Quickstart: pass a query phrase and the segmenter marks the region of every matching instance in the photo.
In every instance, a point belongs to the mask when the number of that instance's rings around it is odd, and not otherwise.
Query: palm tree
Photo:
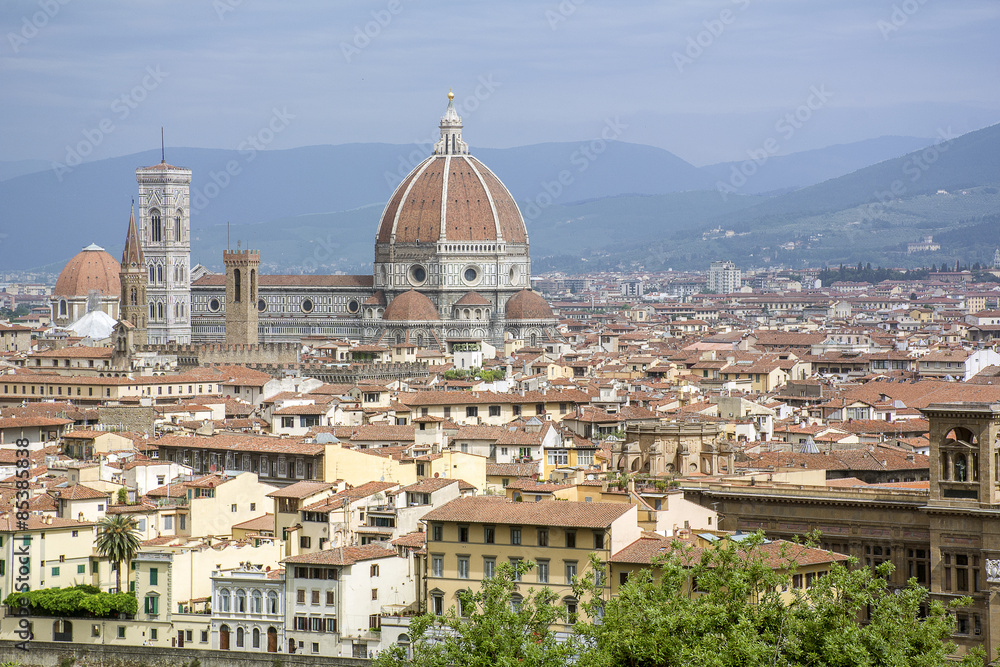
[[[140,549],[140,542],[137,530],[137,523],[133,517],[125,514],[118,514],[101,518],[98,523],[98,534],[96,540],[96,549],[100,555],[117,564],[116,573],[116,592],[122,592],[122,563],[129,564],[133,561]]]

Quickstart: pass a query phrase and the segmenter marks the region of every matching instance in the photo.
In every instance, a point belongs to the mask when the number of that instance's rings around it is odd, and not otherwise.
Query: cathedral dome
[[[378,227],[376,243],[418,243],[499,241],[516,244],[527,243],[527,235],[523,219],[511,194],[498,178],[482,163],[468,154],[468,148],[461,136],[462,124],[453,104],[451,100],[440,125],[441,139],[435,146],[434,154],[415,167],[396,189],[385,208]]]
[[[530,320],[553,319],[554,315],[549,305],[541,295],[529,290],[521,290],[508,300],[505,307],[505,315],[508,320]]]
[[[382,319],[393,321],[431,321],[440,319],[436,308],[429,298],[419,292],[412,289],[396,297],[385,310]]]
[[[88,296],[91,291],[97,291],[103,296],[118,297],[121,291],[120,280],[120,264],[102,248],[94,244],[90,244],[70,260],[59,275],[52,295],[59,297],[73,297]]]

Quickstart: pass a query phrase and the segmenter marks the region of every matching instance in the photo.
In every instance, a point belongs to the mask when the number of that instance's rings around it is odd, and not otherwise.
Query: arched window
[[[163,266],[161,265],[157,265],[157,282],[161,284],[164,280]]]
[[[150,212],[151,218],[151,242],[158,242],[162,241],[162,228],[160,212],[156,209],[152,209]]]
[[[267,595],[268,603],[267,609],[267,613],[273,615],[278,613],[278,594],[274,591],[269,591]]]
[[[164,311],[164,305],[162,302],[157,304],[157,315],[158,319],[162,320],[165,316]]]
[[[234,303],[241,303],[241,274],[239,269],[234,269]]]
[[[149,305],[149,320],[151,321],[155,321],[156,319],[156,315],[155,304],[151,303]]]
[[[259,628],[254,627],[252,633],[252,648],[260,648],[260,644],[261,634]]]
[[[67,302],[64,298],[59,301],[59,312],[60,316],[67,316]]]
[[[182,218],[183,214],[182,210],[178,210],[175,217],[174,224],[174,241],[178,242],[182,242]]]
[[[130,291],[130,305],[137,305],[137,289],[133,286]]]
[[[260,591],[256,590],[252,594],[252,613],[257,614],[261,614],[263,610],[263,597]]]
[[[247,601],[246,597],[246,593],[243,589],[238,589],[236,595],[236,606],[235,611],[238,613],[246,613],[247,609],[246,605]]]
[[[225,612],[229,612],[231,607],[230,599],[230,593],[228,589],[221,589],[219,597],[219,603],[220,611]]]
[[[236,647],[240,648],[244,647],[245,632],[243,627],[238,627],[236,633]]]
[[[257,300],[257,291],[256,270],[251,268],[250,277],[250,300]]]
[[[155,270],[155,266],[151,264],[149,267],[149,282],[151,283],[155,283],[156,275]]]

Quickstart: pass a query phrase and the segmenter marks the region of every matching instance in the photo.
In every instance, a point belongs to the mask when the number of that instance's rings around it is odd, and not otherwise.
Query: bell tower
[[[153,344],[164,344],[170,342],[186,344],[191,342],[190,237],[190,207],[189,192],[192,174],[190,169],[167,164],[161,145],[161,163],[135,170],[139,189],[138,206],[138,229],[148,274],[148,341]]]
[[[259,341],[258,323],[259,319],[257,285],[261,253],[257,250],[240,250],[239,248],[235,251],[224,251],[224,261],[226,276],[226,290],[225,321],[226,343],[230,345],[256,345]]]
[[[121,289],[119,319],[129,323],[132,328],[132,341],[134,345],[141,346],[147,344],[147,270],[133,207],[129,222],[126,240],[122,257],[120,277]]]

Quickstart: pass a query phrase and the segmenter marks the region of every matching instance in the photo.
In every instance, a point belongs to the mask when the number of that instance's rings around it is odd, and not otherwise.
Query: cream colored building
[[[606,586],[608,577],[592,572],[590,560],[592,554],[607,562],[611,555],[640,538],[636,507],[628,503],[576,502],[565,501],[513,502],[503,497],[484,496],[456,499],[426,514],[423,520],[426,526],[428,567],[426,577],[427,611],[439,615],[459,603],[458,593],[491,576],[500,563],[531,560],[536,565],[523,579],[528,586],[547,586],[554,591],[566,611],[560,630],[567,631],[581,612],[578,599],[572,593],[572,579],[578,576],[601,577]]]

